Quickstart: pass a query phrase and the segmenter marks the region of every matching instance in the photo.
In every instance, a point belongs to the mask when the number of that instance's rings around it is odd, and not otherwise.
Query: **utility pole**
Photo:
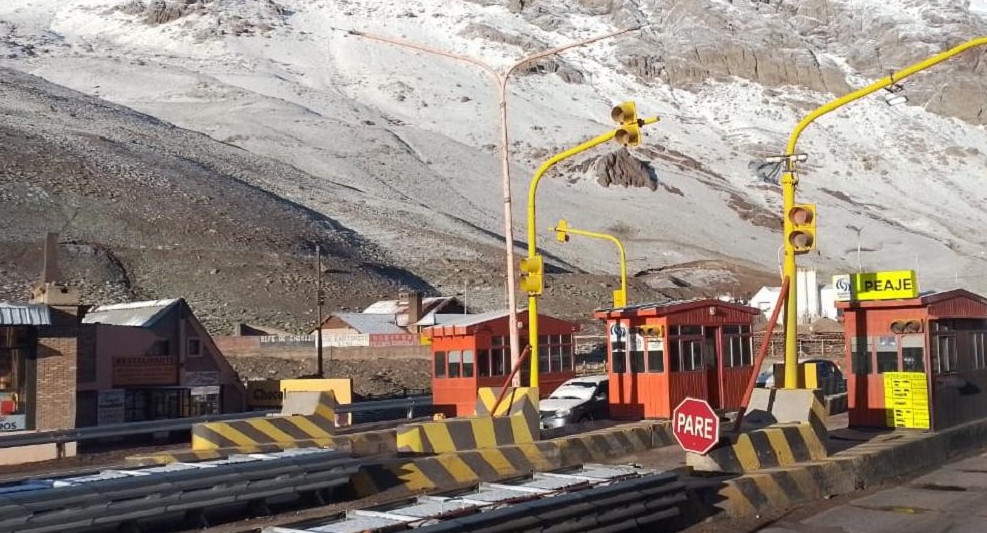
[[[323,336],[322,332],[323,316],[324,294],[322,283],[322,274],[321,249],[320,245],[316,245],[317,264],[316,267],[317,297],[317,326],[316,330],[317,338],[317,372],[319,378],[324,378],[323,343]]]

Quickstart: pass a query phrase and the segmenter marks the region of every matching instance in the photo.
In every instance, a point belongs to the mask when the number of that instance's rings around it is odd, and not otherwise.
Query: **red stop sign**
[[[687,397],[675,408],[672,414],[673,434],[684,450],[700,454],[706,454],[719,442],[719,418],[707,402],[696,398]]]

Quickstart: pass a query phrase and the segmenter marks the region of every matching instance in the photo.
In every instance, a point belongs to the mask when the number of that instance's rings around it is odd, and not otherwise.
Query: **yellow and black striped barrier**
[[[505,445],[531,443],[539,438],[539,421],[537,389],[525,388],[512,388],[505,396],[496,413],[490,413],[496,402],[498,389],[480,388],[477,401],[477,416],[450,419],[399,426],[397,430],[397,447],[399,452],[420,453],[440,453],[490,448]]]
[[[336,427],[336,402],[332,392],[322,392],[318,397],[312,409],[312,414],[287,416],[261,417],[225,422],[213,422],[197,424],[192,428],[192,449],[196,451],[255,446],[263,444],[278,444],[291,447],[297,441],[316,441],[330,443],[334,435]]]

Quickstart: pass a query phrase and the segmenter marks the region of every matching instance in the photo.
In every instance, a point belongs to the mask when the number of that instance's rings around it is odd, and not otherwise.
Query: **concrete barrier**
[[[505,396],[496,413],[491,414],[499,389],[480,388],[477,401],[477,416],[455,418],[430,422],[402,425],[397,429],[397,445],[399,451],[413,453],[440,453],[489,448],[499,446],[534,442],[539,437],[539,421],[537,389],[525,388],[513,388]]]
[[[886,481],[945,463],[964,454],[987,446],[987,420],[980,420],[934,433],[921,430],[901,429],[881,435],[865,443],[835,454],[824,460],[764,470],[725,481],[715,497],[706,497],[709,502],[729,517],[749,516],[773,508],[777,509],[812,500],[862,490]]]
[[[605,462],[650,449],[675,444],[669,421],[645,421],[549,440],[501,446],[483,449],[454,451],[426,457],[402,458],[364,467],[353,479],[352,486],[357,496],[364,497],[387,491],[392,493],[409,494],[425,491],[453,488],[479,482],[489,482],[527,475],[536,470],[551,470],[593,462]]]
[[[336,401],[332,392],[322,392],[308,397],[311,406],[306,410],[312,414],[268,417],[259,417],[236,421],[203,423],[194,425],[192,429],[192,449],[196,451],[255,446],[265,444],[278,444],[287,447],[296,447],[293,443],[300,440],[331,441],[336,429]],[[302,408],[298,404],[291,406],[296,409]]]

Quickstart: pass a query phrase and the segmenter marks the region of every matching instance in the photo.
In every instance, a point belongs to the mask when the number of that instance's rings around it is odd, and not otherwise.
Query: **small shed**
[[[449,416],[472,415],[476,404],[477,392],[480,387],[500,387],[511,372],[509,330],[509,312],[505,310],[473,315],[464,315],[424,329],[422,334],[432,339],[433,379],[433,403],[435,410]],[[544,396],[549,394],[562,383],[574,376],[574,347],[573,334],[579,330],[578,324],[539,314],[539,393]],[[528,344],[528,316],[526,312],[518,311],[519,342],[522,352]],[[530,364],[526,362],[520,369],[522,383],[527,383],[530,375]]]
[[[752,324],[760,313],[759,309],[712,299],[699,299],[648,303],[625,307],[598,310],[595,316],[606,321],[607,333],[610,415],[615,418],[669,418],[673,409],[687,396],[706,400],[716,409],[738,408],[745,389],[753,372]]]
[[[836,306],[844,312],[849,422],[852,427],[909,427],[939,430],[987,416],[987,299],[962,288],[908,299],[838,302]]]

